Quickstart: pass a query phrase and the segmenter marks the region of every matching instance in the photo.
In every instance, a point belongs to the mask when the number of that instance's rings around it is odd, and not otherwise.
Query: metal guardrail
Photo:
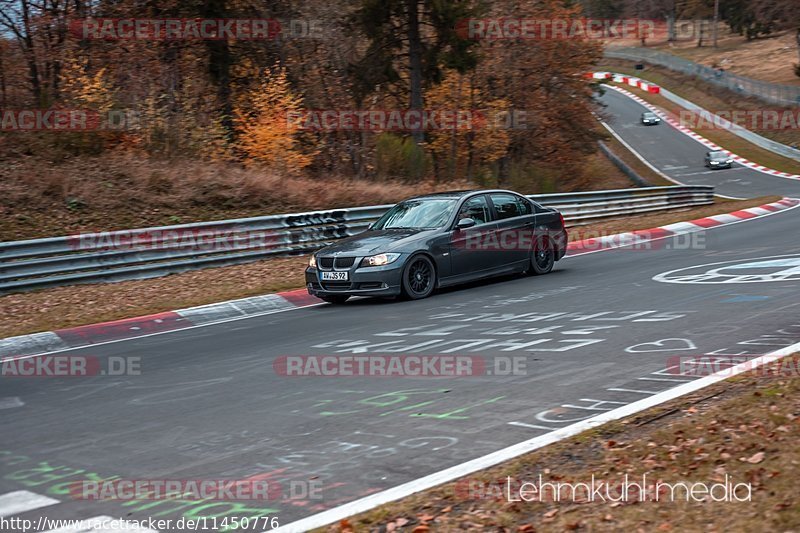
[[[654,64],[662,66],[671,70],[694,76],[714,85],[724,88],[737,93],[755,97],[771,103],[786,105],[800,106],[800,86],[782,85],[757,80],[734,74],[702,65],[671,54],[645,48],[633,47],[607,48],[604,53],[606,57]]]
[[[636,185],[640,187],[648,187],[652,186],[649,182],[634,169],[619,157],[602,141],[597,141],[600,151],[622,172]]]
[[[338,239],[361,233],[392,205],[381,205],[168,226],[19,241],[0,242],[0,294],[69,284],[140,279],[203,268],[238,264],[274,256],[308,253]],[[702,205],[713,203],[713,186],[671,186],[529,196],[533,201],[560,209],[569,227],[632,214]]]
[[[800,161],[800,149],[788,146],[773,140],[769,139],[718,116],[703,108],[661,87],[660,94],[667,99],[688,110],[693,112],[714,124],[720,124],[733,134],[769,151],[784,157]]]

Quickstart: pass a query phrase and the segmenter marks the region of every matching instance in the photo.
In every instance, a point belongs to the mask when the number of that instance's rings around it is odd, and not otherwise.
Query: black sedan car
[[[544,207],[519,194],[504,190],[483,190],[440,193],[412,198],[395,205],[363,233],[339,241],[318,251],[311,257],[305,274],[308,293],[331,303],[343,303],[351,296],[405,297],[411,299],[425,298],[438,288],[498,275],[526,272],[546,275],[566,253],[567,237],[563,216],[555,209]]]
[[[733,160],[727,152],[723,151],[710,151],[705,154],[704,161],[705,166],[712,169],[732,168]]]
[[[643,112],[641,116],[641,123],[644,125],[657,125],[662,121],[655,113],[651,112]]]

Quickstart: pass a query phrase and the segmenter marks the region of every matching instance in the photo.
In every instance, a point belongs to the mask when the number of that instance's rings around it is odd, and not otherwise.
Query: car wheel
[[[343,304],[349,299],[349,295],[335,295],[331,296],[325,296],[319,297],[324,301],[336,305]]]
[[[436,284],[436,275],[434,266],[431,260],[427,257],[423,255],[418,255],[409,259],[403,270],[402,286],[403,294],[406,298],[413,299],[420,299],[425,298],[433,292]]]
[[[549,273],[552,270],[555,263],[555,250],[553,244],[548,240],[546,239],[537,243],[531,255],[531,267],[530,272],[535,275],[541,275]]]

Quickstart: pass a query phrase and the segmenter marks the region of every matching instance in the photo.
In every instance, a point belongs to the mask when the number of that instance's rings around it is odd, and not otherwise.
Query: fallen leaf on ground
[[[757,464],[763,461],[765,456],[765,452],[758,452],[747,459],[746,461],[751,464]]]

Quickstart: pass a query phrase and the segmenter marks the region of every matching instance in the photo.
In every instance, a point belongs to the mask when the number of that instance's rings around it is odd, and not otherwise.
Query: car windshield
[[[728,155],[724,152],[720,151],[710,152],[710,157],[715,158],[726,158],[727,156]]]
[[[456,203],[456,199],[448,198],[440,199],[418,199],[404,201],[394,206],[373,225],[371,229],[391,229],[406,228],[415,229],[438,228],[444,226],[448,221]]]
[[[644,118],[649,118],[647,119],[655,118],[655,114],[654,113],[650,113],[648,112],[643,114]]]

